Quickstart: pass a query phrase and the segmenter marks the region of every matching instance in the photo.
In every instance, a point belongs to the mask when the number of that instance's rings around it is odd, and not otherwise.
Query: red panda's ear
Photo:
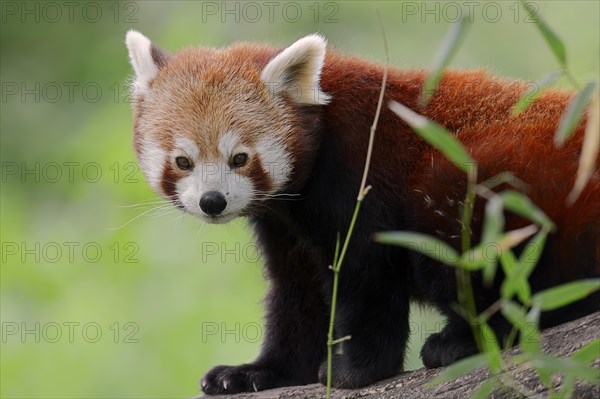
[[[319,85],[321,71],[325,60],[326,42],[324,38],[315,34],[301,38],[281,52],[266,65],[261,74],[261,79],[275,92],[286,92],[295,101],[302,104],[325,104],[329,101],[330,96],[322,92]]]
[[[130,62],[135,72],[135,81],[134,94],[143,94],[148,88],[151,81],[155,78],[158,73],[159,69],[163,67],[166,63],[169,55],[159,48],[153,45],[149,39],[140,33],[134,30],[127,31],[125,43],[128,49]]]

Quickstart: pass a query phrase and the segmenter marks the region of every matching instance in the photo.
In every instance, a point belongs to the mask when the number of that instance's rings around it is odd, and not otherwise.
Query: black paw
[[[344,389],[354,389],[366,386],[385,378],[392,376],[396,372],[386,373],[378,373],[375,369],[370,369],[361,365],[353,364],[347,357],[342,354],[337,354],[333,356],[332,369],[332,387]],[[321,365],[319,369],[319,380],[321,384],[327,385],[327,361],[325,360]]]
[[[228,394],[257,391],[273,388],[281,385],[280,371],[275,367],[269,367],[264,365],[252,364],[246,364],[238,366],[219,366],[215,367],[206,374],[201,381],[200,385],[203,392],[207,394]]]
[[[421,357],[425,366],[429,368],[445,367],[461,359],[474,354],[478,352],[475,344],[472,338],[470,331],[465,331],[462,335],[450,334],[445,329],[443,331],[432,335],[427,339],[421,350]]]

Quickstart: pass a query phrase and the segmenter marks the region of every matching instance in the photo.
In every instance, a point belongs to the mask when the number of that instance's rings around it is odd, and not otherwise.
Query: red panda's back
[[[487,104],[481,104],[481,97],[474,98],[470,108],[456,109],[436,112],[434,108],[449,109],[442,104],[452,98],[448,94],[449,87],[442,87],[441,95],[445,91],[446,97],[440,97],[430,110],[430,116],[454,132],[478,164],[479,182],[505,171],[510,172],[527,185],[524,193],[556,223],[557,231],[549,243],[553,247],[548,249],[562,270],[558,271],[562,278],[573,279],[600,273],[600,178],[596,172],[574,204],[567,204],[567,197],[573,188],[577,172],[583,139],[586,119],[582,120],[571,138],[561,148],[554,145],[554,135],[561,116],[573,95],[558,91],[550,91],[544,94],[522,114],[516,117],[511,115],[511,107],[518,98],[518,92],[512,93],[510,86],[498,87],[499,93],[489,94]],[[422,206],[417,218],[423,218],[424,222],[419,222],[423,230],[453,242],[457,247],[460,230],[460,212],[465,191],[465,174],[452,165],[439,153],[431,149],[422,153],[415,172],[411,177],[412,195],[415,202],[420,202]],[[506,229],[512,229],[525,226],[529,222],[522,218],[506,212]],[[476,233],[480,229],[483,216],[483,201],[479,200],[475,213],[474,228]],[[596,161],[596,170],[600,169],[600,160]],[[464,119],[459,118],[464,112]]]
[[[386,107],[387,102],[393,98],[443,126],[458,137],[479,165],[480,181],[508,170],[528,185],[525,194],[557,224],[559,230],[552,241],[558,245],[553,250],[566,268],[563,273],[581,277],[589,267],[580,264],[592,264],[596,274],[600,274],[600,181],[597,172],[572,207],[566,204],[566,199],[574,185],[583,139],[585,119],[581,121],[572,137],[559,149],[552,143],[560,118],[573,94],[557,90],[550,90],[544,93],[519,116],[512,116],[512,107],[531,85],[527,82],[496,78],[481,70],[469,71],[448,71],[444,76],[426,108],[419,107],[419,98],[426,75],[425,71],[390,68],[382,112],[377,131],[369,180],[377,190],[388,189],[392,195],[408,195],[409,215],[427,232],[458,245],[460,230],[460,212],[465,193],[465,174],[422,140]],[[332,95],[332,102],[325,107],[325,120],[328,124],[328,134],[338,136],[339,149],[346,159],[346,163],[357,171],[363,170],[370,125],[373,121],[383,74],[382,66],[351,56],[345,56],[330,52],[323,70],[321,85],[325,92]],[[507,213],[507,230],[521,227],[529,222]],[[475,231],[482,220],[483,204],[481,200],[476,210],[474,224]]]

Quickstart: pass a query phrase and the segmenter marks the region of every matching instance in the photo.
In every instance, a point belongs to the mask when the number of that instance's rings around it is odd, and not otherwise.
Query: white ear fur
[[[130,30],[127,32],[125,42],[128,49],[130,62],[135,72],[135,83],[134,93],[137,94],[144,93],[148,88],[148,82],[155,78],[159,69],[152,56],[152,44],[150,40],[142,34],[134,30]]]
[[[261,79],[276,92],[285,91],[298,103],[307,104],[326,104],[331,97],[321,91],[319,85],[321,71],[324,63],[326,50],[326,40],[317,34],[313,34],[299,39],[280,53],[267,64],[261,74]]]

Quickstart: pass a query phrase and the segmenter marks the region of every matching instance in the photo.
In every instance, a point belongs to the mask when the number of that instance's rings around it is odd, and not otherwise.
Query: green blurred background
[[[135,163],[131,142],[131,116],[126,84],[130,72],[123,40],[127,29],[138,29],[167,51],[194,45],[223,46],[239,40],[267,42],[283,46],[311,31],[324,34],[332,47],[376,60],[384,60],[382,41],[374,9],[380,7],[390,43],[390,58],[397,67],[427,67],[460,8],[472,7],[474,23],[452,66],[489,69],[499,74],[533,81],[559,67],[534,25],[530,23],[516,1],[486,2],[194,2],[190,1],[90,2],[1,2],[1,156],[2,166],[1,209],[1,396],[7,398],[177,398],[197,394],[197,381],[211,366],[251,361],[259,351],[262,329],[262,298],[266,289],[257,252],[243,220],[224,226],[204,226],[170,208],[156,208],[158,198],[150,191]],[[569,65],[577,80],[599,79],[599,1],[536,1],[536,7],[567,45]],[[407,370],[422,366],[417,355],[425,337],[440,328],[441,318],[430,311],[415,307],[411,325],[412,335]]]

